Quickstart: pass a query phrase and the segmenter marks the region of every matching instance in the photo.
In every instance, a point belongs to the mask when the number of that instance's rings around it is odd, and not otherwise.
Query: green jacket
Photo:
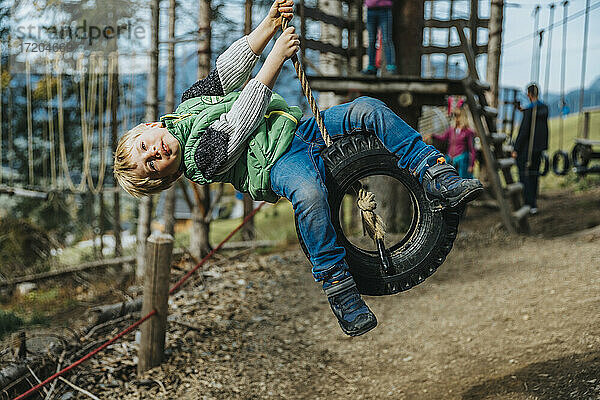
[[[239,92],[232,92],[225,96],[201,96],[189,99],[179,105],[175,113],[162,116],[161,120],[169,131],[178,140],[183,153],[182,169],[185,176],[189,179],[199,184],[209,184],[215,182],[225,182],[230,183],[239,191],[248,193],[256,200],[264,200],[270,202],[276,202],[279,197],[272,191],[270,183],[270,170],[275,163],[289,148],[302,113],[298,107],[288,105],[280,95],[273,93],[271,101],[267,108],[266,114],[261,123],[250,136],[247,142],[247,151],[242,154],[234,166],[221,175],[215,176],[209,179],[205,178],[193,159],[199,144],[198,139],[214,121],[218,120],[222,114],[228,112],[239,95]]]

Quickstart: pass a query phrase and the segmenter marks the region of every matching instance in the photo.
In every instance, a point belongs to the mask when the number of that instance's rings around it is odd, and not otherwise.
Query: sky
[[[531,80],[531,70],[534,22],[533,13],[534,8],[538,3],[541,7],[540,14],[540,29],[549,26],[550,5],[553,1],[517,0],[505,0],[508,4],[505,9],[503,48],[500,82],[503,87],[525,87]],[[567,92],[580,87],[585,15],[569,21],[567,25],[565,87]],[[588,51],[587,56],[585,86],[590,85],[600,74],[600,5],[600,0],[590,0],[591,9],[589,17]],[[550,69],[549,92],[559,93],[560,89],[562,38],[562,24],[557,24],[552,33],[552,42],[550,47],[551,65]],[[541,55],[540,84],[544,85],[546,73],[546,59],[548,50],[547,33],[545,33]],[[586,0],[570,0],[568,8],[569,16],[585,9]],[[558,1],[554,1],[556,5],[554,16],[555,24],[563,19],[563,8]]]

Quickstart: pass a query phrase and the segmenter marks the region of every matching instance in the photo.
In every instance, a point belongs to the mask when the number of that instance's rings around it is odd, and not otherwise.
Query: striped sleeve
[[[195,154],[195,162],[205,178],[210,179],[215,175],[222,174],[233,166],[245,149],[245,145],[248,138],[261,122],[270,101],[272,93],[268,87],[256,79],[252,79],[242,91],[229,112],[225,113],[209,127],[203,136],[201,144]]]
[[[247,80],[251,73],[259,58],[252,50],[249,46],[246,35],[235,42],[222,54],[218,58],[216,64],[216,68],[211,71],[207,77],[198,81],[183,93],[181,101],[185,101],[191,98],[204,95],[215,96],[223,96],[240,87]]]

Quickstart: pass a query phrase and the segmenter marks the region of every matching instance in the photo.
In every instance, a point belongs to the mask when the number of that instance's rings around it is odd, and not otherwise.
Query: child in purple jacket
[[[474,146],[475,132],[469,126],[467,112],[463,102],[459,102],[459,104],[453,109],[452,114],[454,121],[451,127],[447,129],[442,135],[435,134],[431,136],[441,141],[446,142],[448,146],[447,151],[446,161],[454,166],[457,170],[461,178],[473,178],[473,169],[476,157],[476,151]],[[430,137],[424,138],[429,141]]]
[[[386,69],[388,73],[395,74],[397,71],[394,46],[392,38],[392,28],[393,22],[392,10],[393,0],[365,0],[365,4],[367,8],[367,28],[369,40],[368,54],[369,62],[367,68],[361,72],[366,75],[377,75],[376,58],[376,50],[375,46],[378,28],[382,31],[382,45],[384,49],[386,62],[387,64]]]

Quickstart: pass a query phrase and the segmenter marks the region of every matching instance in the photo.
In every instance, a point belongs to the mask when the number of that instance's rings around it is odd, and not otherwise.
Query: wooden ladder
[[[529,233],[529,227],[528,218],[531,206],[524,205],[522,198],[523,185],[513,179],[512,170],[516,165],[516,161],[511,157],[512,147],[505,144],[508,135],[497,132],[497,121],[498,113],[496,109],[489,106],[485,94],[490,88],[489,84],[480,81],[476,68],[474,53],[466,37],[463,26],[456,26],[466,59],[469,72],[468,77],[463,80],[464,89],[477,134],[479,138],[488,176],[494,195],[499,207],[503,223],[510,234],[523,233]],[[502,174],[503,181],[499,175]]]

